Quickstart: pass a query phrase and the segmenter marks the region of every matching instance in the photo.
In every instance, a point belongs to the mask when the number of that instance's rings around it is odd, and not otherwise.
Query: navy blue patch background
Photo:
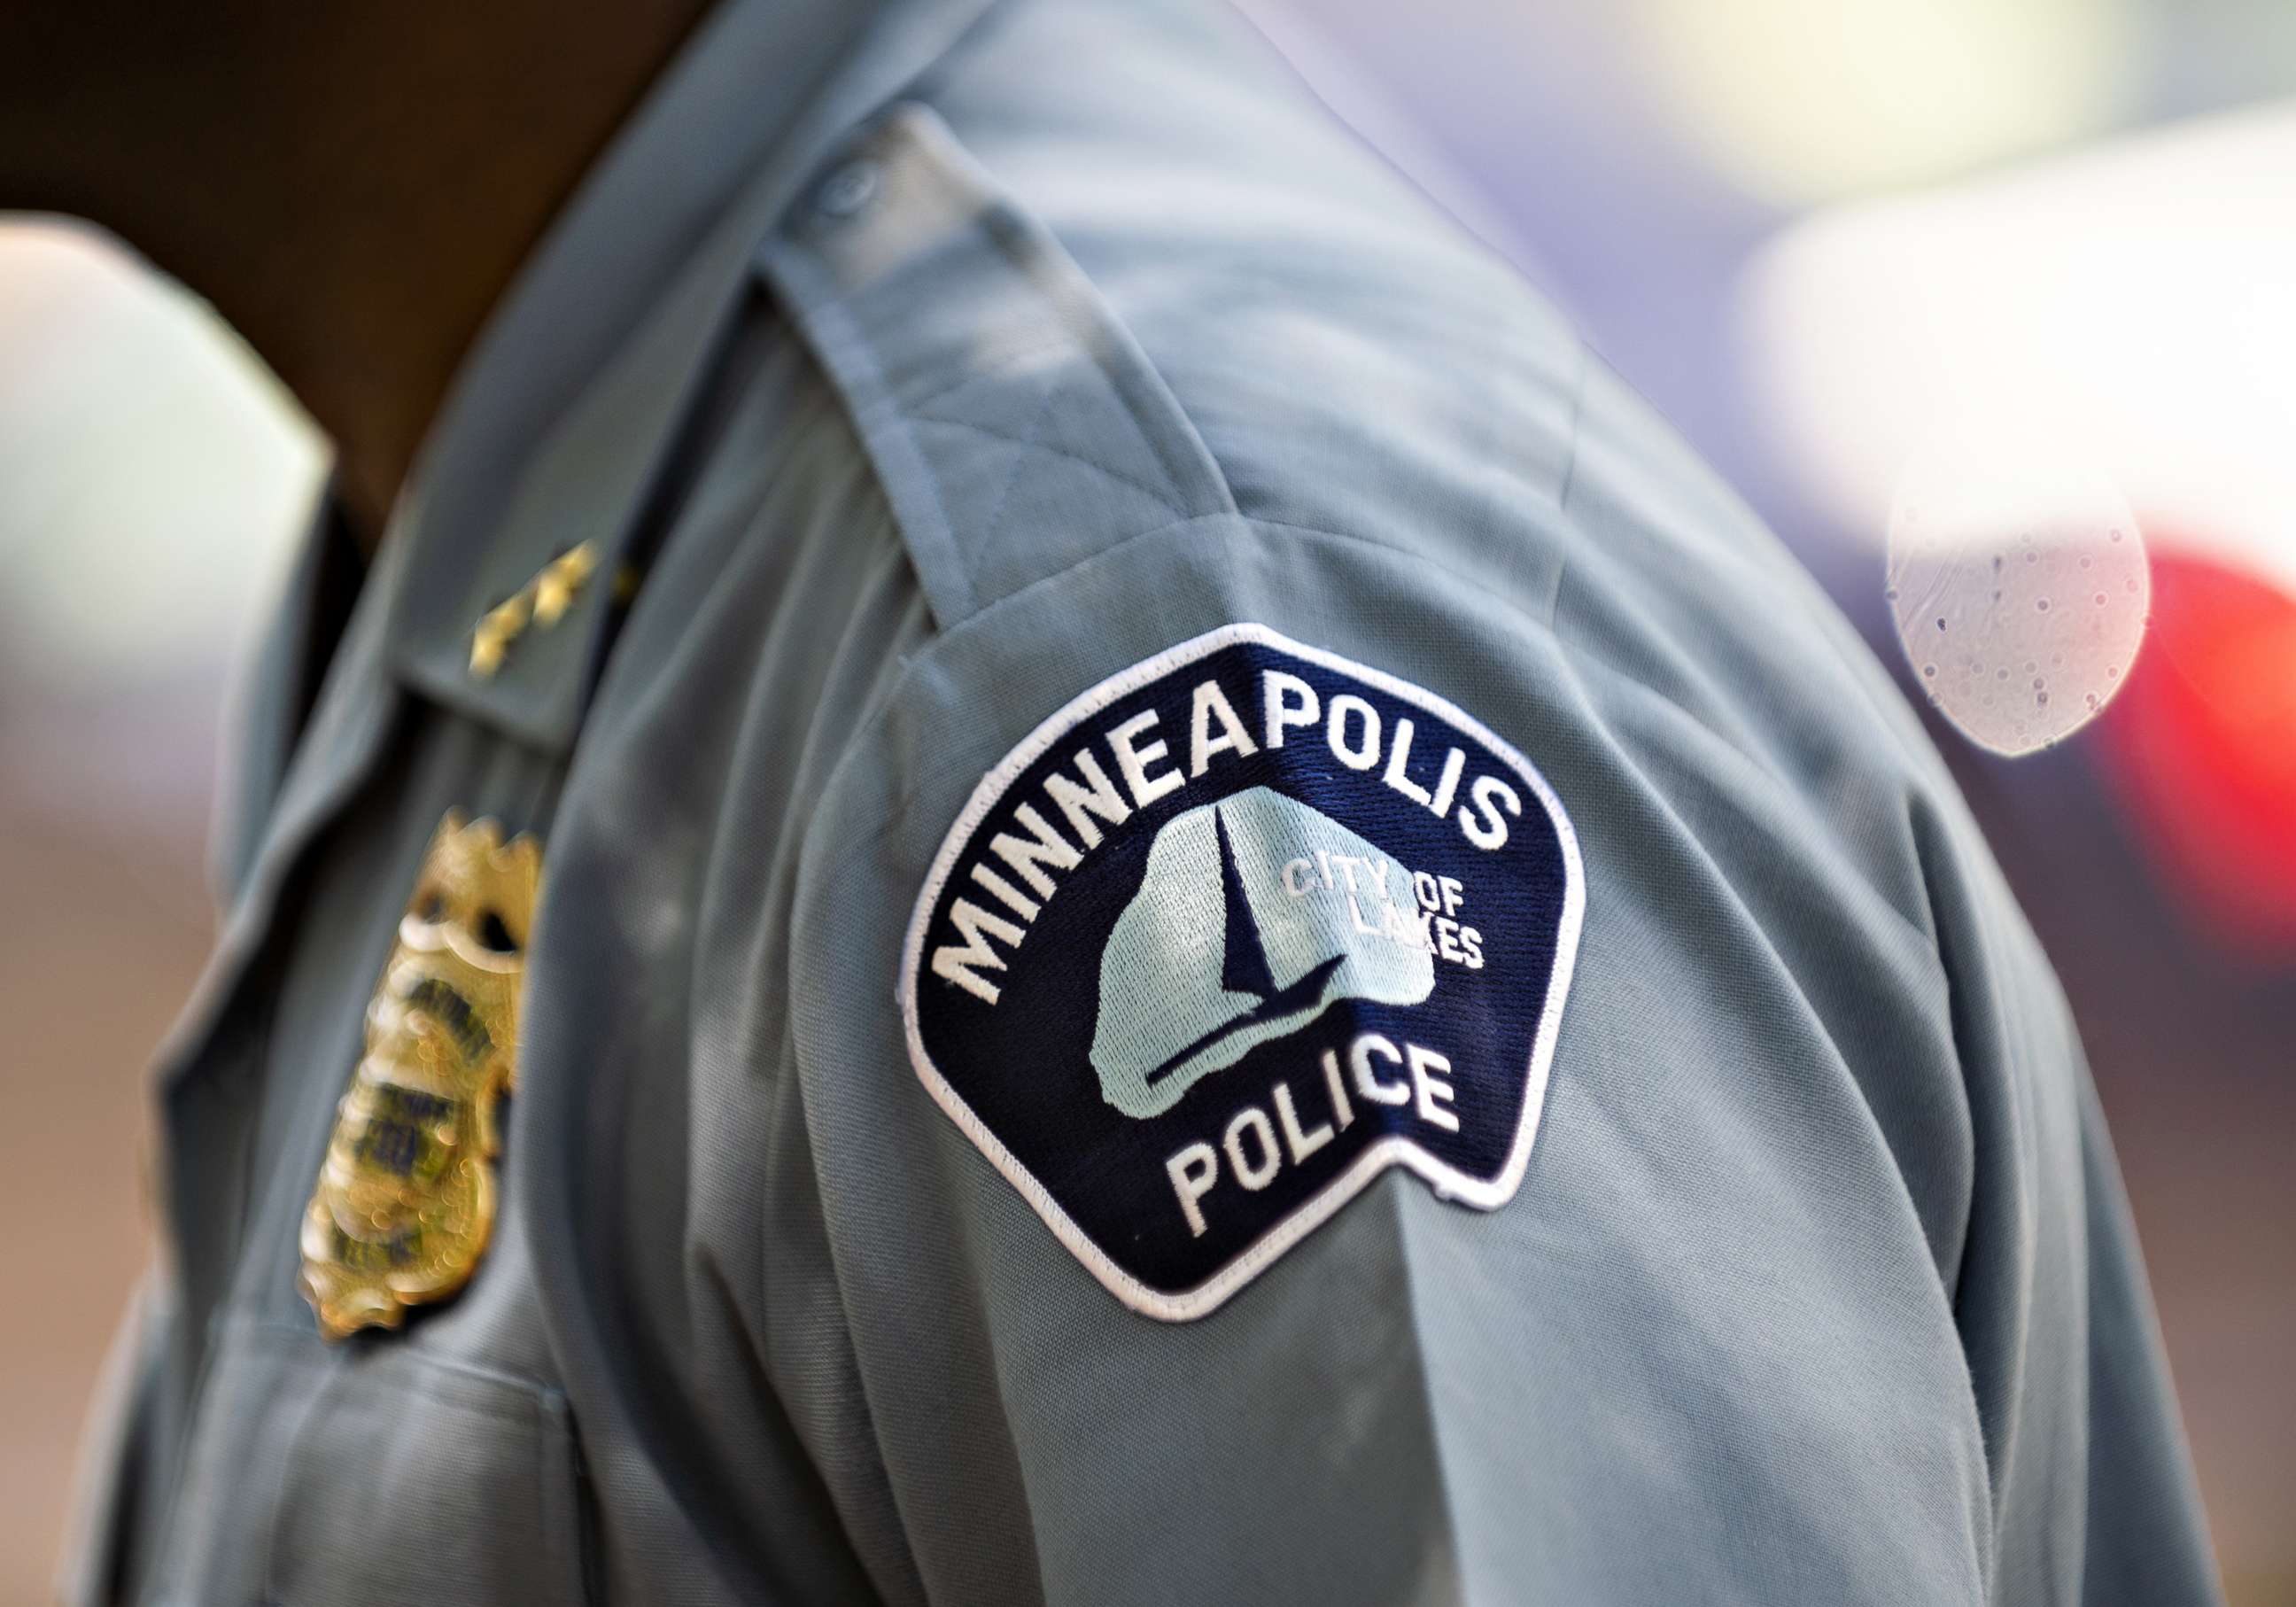
[[[1563,849],[1543,803],[1513,765],[1428,708],[1264,643],[1241,642],[1214,651],[1079,718],[1013,781],[953,859],[926,929],[915,985],[920,1036],[937,1071],[1084,1232],[1120,1268],[1161,1294],[1180,1294],[1202,1284],[1339,1177],[1382,1133],[1400,1133],[1457,1171],[1488,1181],[1502,1172],[1520,1129],[1534,1043],[1550,986],[1569,874]],[[1101,955],[1116,921],[1138,889],[1156,832],[1173,817],[1256,785],[1292,796],[1348,826],[1412,872],[1459,877],[1468,891],[1459,919],[1480,931],[1486,966],[1475,971],[1437,957],[1434,992],[1418,1006],[1335,999],[1316,1021],[1202,1078],[1162,1116],[1136,1120],[1104,1103],[1090,1055],[1099,1002]],[[1212,754],[1205,774],[1111,828],[1077,869],[1062,873],[1004,971],[982,972],[1002,989],[994,1006],[931,972],[931,952],[952,937],[947,911],[960,896],[1011,918],[968,874],[997,832],[1029,834],[1013,822],[1015,807],[1031,802],[1074,840],[1040,791],[1050,771],[1075,775],[1074,754],[1087,745],[1117,778],[1103,734],[1149,708],[1168,753],[1151,768],[1186,773],[1193,687],[1215,677],[1255,742],[1264,736],[1260,672],[1267,668],[1295,675],[1316,689],[1324,720],[1287,729],[1281,749]],[[1364,1030],[1424,1045],[1449,1058],[1460,1131],[1455,1135],[1350,1092],[1356,1121],[1299,1165],[1290,1156],[1267,1188],[1245,1192],[1222,1153],[1220,1182],[1201,1203],[1209,1229],[1192,1237],[1166,1168],[1167,1159],[1194,1140],[1218,1149],[1228,1121],[1248,1102],[1274,1116],[1272,1085],[1286,1080],[1308,1129],[1329,1114],[1320,1054],[1347,1047]],[[1414,724],[1409,776],[1429,791],[1450,746],[1468,756],[1452,814],[1441,818],[1381,780],[1398,721]],[[1323,733],[1332,697],[1352,693],[1380,712],[1381,764],[1357,772],[1334,758]],[[1505,779],[1523,803],[1500,849],[1479,849],[1456,823],[1474,777],[1487,774]],[[1383,1081],[1404,1076],[1403,1068],[1378,1063]]]

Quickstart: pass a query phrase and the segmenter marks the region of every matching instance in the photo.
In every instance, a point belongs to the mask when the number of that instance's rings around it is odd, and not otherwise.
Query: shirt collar
[[[753,251],[847,135],[947,52],[991,0],[898,0],[875,10],[843,0],[726,0],[690,41],[577,192],[480,335],[428,439],[385,537],[404,549],[387,604],[390,670],[417,692],[548,750],[570,747],[609,619],[615,567],[746,283]],[[488,611],[521,592],[556,556],[589,541],[600,567],[551,630],[527,632],[491,676],[472,671],[472,631]]]

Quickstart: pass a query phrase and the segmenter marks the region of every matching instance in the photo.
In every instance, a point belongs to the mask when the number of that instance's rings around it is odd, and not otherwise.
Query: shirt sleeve
[[[2096,1362],[2098,1332],[2147,1332],[2124,1222],[2098,1213],[2079,1046],[2046,965],[1914,717],[1814,585],[1605,371],[1543,335],[1476,387],[1447,377],[1474,359],[1356,302],[1320,324],[1281,299],[1227,325],[1153,272],[1110,301],[1042,234],[977,190],[915,118],[880,222],[775,258],[822,373],[793,355],[778,416],[817,448],[758,479],[743,520],[668,544],[630,617],[552,832],[553,953],[537,955],[532,1053],[589,1078],[521,1090],[525,1129],[563,1184],[539,1276],[597,1496],[604,1574],[634,1593],[706,1575],[724,1597],[1022,1603],[1644,1600],[2113,1602],[2136,1587],[2091,1532],[2109,1521],[2203,1601],[2212,1596],[2156,1349]],[[2152,1402],[2152,1471],[2115,1486],[2091,1472],[2128,1400]],[[1488,439],[1494,396],[1526,438],[1519,452]],[[1453,298],[1461,329],[1480,330],[1488,286]]]
[[[788,948],[783,1078],[804,1120],[791,1157],[868,1426],[877,1522],[933,1598],[1128,1600],[2140,1600],[2165,1571],[2194,1600],[2212,1591],[2133,1253],[2062,999],[1935,762],[1865,724],[1876,692],[1819,631],[1793,645],[1790,689],[1637,675],[1626,636],[1544,618],[1419,554],[1310,529],[1266,526],[1142,539],[942,634],[911,660],[825,789],[798,876]],[[1396,1006],[1352,958],[1349,994],[1193,1082],[1209,1120],[1194,1145],[1128,1142],[1106,1064],[1112,991],[1183,1016],[1216,972],[1230,1029],[1307,974],[1280,955],[1258,892],[1219,890],[1267,841],[1267,868],[1313,860],[1317,824],[1261,820],[1212,779],[1223,759],[1290,799],[1387,783],[1363,751],[1365,721],[1330,723],[1342,685],[1300,669],[1323,709],[1312,762],[1267,768],[1268,714],[1305,711],[1264,663],[1177,681],[1129,739],[1149,780],[1183,775],[1217,819],[1148,813],[1115,735],[1175,651],[1249,624],[1431,699],[1529,761],[1570,824],[1585,913],[1526,1161],[1502,1199],[1406,1155],[1406,1142],[1306,1229],[1247,1243],[1251,1275],[1201,1310],[1131,1299],[1111,1265],[1165,1292],[1222,1262],[1157,1263],[1136,1245],[1283,1186],[1339,1115],[1466,1111],[1484,1083],[1413,1087],[1411,1018],[1449,1064],[1520,1021]],[[947,1055],[972,1060],[957,1100],[915,992],[970,993],[996,983],[1032,1013],[988,1039],[949,1029]],[[1123,911],[1031,950],[1058,900],[1080,897],[1094,854],[1134,856]],[[1144,946],[1126,972],[1101,939],[1145,905],[1191,911],[1201,942]],[[1193,1026],[1132,1055],[1150,1079],[1204,1043]],[[1267,969],[1238,955],[1237,907],[1250,914]],[[2114,1550],[2143,1533],[2166,1540],[2144,1570]],[[1493,931],[1548,919],[1533,902],[1494,911]],[[969,921],[929,889],[953,875],[968,883]],[[2100,1469],[2098,1448],[2119,1442],[2145,1474]],[[1439,782],[1442,739],[1399,774]],[[1582,621],[1633,599],[1590,594]]]

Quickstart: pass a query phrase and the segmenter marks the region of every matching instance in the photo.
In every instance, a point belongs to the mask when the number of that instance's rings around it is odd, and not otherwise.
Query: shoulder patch
[[[1171,1321],[1208,1314],[1390,1166],[1405,1166],[1453,1202],[1491,1210],[1513,1195],[1533,1145],[1585,898],[1575,836],[1554,792],[1522,755],[1448,701],[1399,679],[1247,623],[1197,636],[1099,684],[1046,721],[981,781],[932,864],[908,929],[899,993],[914,1067],[934,1098],[1111,1292],[1137,1311]]]

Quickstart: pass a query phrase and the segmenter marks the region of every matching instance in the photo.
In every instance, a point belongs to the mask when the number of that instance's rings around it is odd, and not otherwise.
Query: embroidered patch
[[[1490,1210],[1513,1196],[1531,1151],[1584,905],[1577,842],[1558,799],[1522,755],[1448,701],[1394,677],[1246,623],[1184,643],[1095,686],[1047,720],[982,780],[933,861],[907,934],[900,994],[912,1058],[926,1088],[1087,1267],[1128,1306],[1160,1319],[1187,1320],[1209,1313],[1390,1165],[1409,1168],[1446,1199]]]

